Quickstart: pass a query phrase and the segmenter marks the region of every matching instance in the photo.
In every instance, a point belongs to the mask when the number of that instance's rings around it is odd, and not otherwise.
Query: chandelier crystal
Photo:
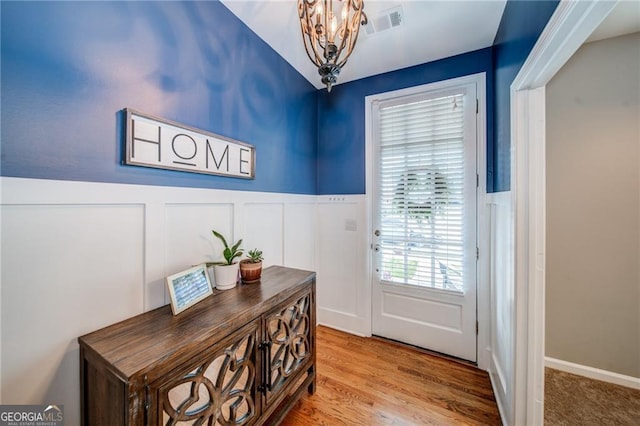
[[[336,81],[341,69],[346,63],[353,50],[357,40],[360,25],[366,25],[367,17],[363,10],[364,6],[363,0],[298,0],[298,9],[303,39],[306,51],[311,61],[318,67],[318,71],[329,92]]]

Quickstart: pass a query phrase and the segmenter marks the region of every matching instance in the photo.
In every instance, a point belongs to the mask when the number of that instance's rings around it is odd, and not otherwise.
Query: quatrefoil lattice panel
[[[254,380],[256,372],[255,347],[255,331],[225,348],[223,352],[217,352],[211,360],[195,368],[181,378],[172,382],[161,391],[161,403],[163,411],[163,425],[218,425],[223,426],[242,425],[248,423],[256,416]]]
[[[298,300],[293,304],[274,315],[270,316],[267,321],[267,331],[270,344],[270,354],[268,374],[268,384],[271,391],[277,390],[288,377],[297,372],[299,366],[305,362],[310,356],[310,319],[309,312],[310,296],[306,295]]]

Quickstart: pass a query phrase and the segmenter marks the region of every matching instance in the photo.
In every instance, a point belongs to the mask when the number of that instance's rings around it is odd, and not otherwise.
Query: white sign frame
[[[142,113],[129,108],[125,108],[126,145],[125,164],[139,166],[248,179],[255,179],[255,146],[165,119]]]
[[[190,268],[173,275],[166,277],[166,283],[170,295],[172,314],[176,315],[194,305],[204,299],[213,294],[212,286],[207,271],[206,264],[202,264]]]

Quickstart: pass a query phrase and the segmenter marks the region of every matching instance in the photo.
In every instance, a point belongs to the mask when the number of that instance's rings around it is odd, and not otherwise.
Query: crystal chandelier
[[[364,6],[363,0],[298,0],[298,9],[302,34],[306,51],[311,61],[318,67],[318,71],[329,92],[336,81],[341,69],[346,63],[353,50],[357,40],[360,25],[365,25],[368,20],[363,10]],[[340,7],[339,16],[334,13],[334,1],[336,4],[336,8]]]

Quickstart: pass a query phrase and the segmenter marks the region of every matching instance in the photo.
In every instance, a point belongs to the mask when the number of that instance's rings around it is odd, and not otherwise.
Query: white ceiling
[[[399,5],[402,9],[404,21],[400,27],[369,35],[362,28],[354,51],[339,77],[338,84],[370,76],[428,62],[487,47],[492,46],[507,0],[364,0],[366,13],[371,21],[386,11]],[[303,46],[297,12],[297,0],[221,0],[223,4],[317,88],[323,88],[317,70],[308,58]],[[621,0],[609,15],[587,41],[588,42],[640,31],[640,0]]]
[[[615,7],[595,31],[591,35],[586,42],[591,42],[622,35],[629,34],[640,31],[640,1],[636,0],[622,0],[617,3]]]
[[[406,0],[399,1],[379,0],[364,0],[364,10],[371,21],[386,10],[401,5],[404,21],[401,26],[367,36],[362,27],[355,49],[338,78],[338,84],[443,58],[491,46],[501,19],[506,0],[450,0],[446,1]],[[223,4],[277,52],[317,88],[324,88],[316,68],[309,59],[304,49],[297,12],[297,0],[221,0]]]

